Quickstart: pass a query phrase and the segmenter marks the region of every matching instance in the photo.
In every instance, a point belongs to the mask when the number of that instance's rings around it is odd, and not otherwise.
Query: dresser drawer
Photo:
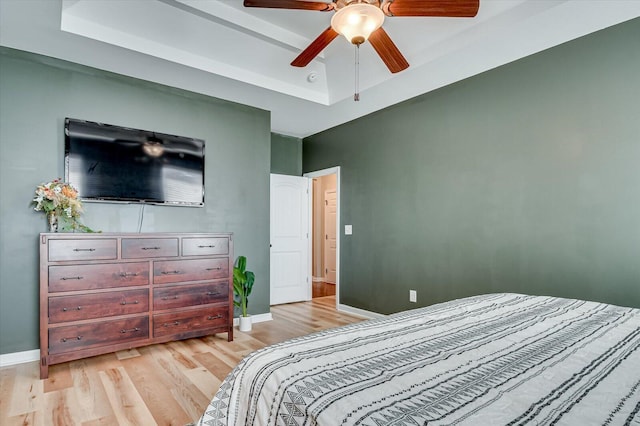
[[[228,277],[229,273],[228,258],[209,259],[198,259],[167,261],[158,261],[154,262],[154,284],[170,283],[186,281],[209,280]]]
[[[122,259],[141,258],[178,257],[178,238],[127,238],[122,240]]]
[[[117,258],[117,239],[82,239],[72,240],[51,238],[48,242],[48,260],[52,262],[57,261],[101,260],[109,260]]]
[[[80,349],[85,349],[99,346],[103,346],[137,341],[149,338],[149,316],[143,316],[128,319],[97,322],[89,324],[59,327],[49,329],[49,353],[54,354],[68,352]]]
[[[215,255],[224,255],[228,254],[229,248],[229,239],[225,237],[206,237],[202,238],[183,238],[182,243],[183,256]]]
[[[57,323],[62,322],[105,317],[128,314],[141,313],[149,310],[149,291],[146,289],[137,290],[115,291],[95,294],[49,297],[49,319],[50,323]]]
[[[154,321],[153,332],[154,337],[160,337],[168,335],[184,333],[227,325],[228,307],[215,308],[192,310],[175,313],[159,314],[153,316]]]
[[[49,286],[49,292],[56,292],[98,289],[118,287],[148,285],[149,283],[149,264],[146,262],[138,262],[134,263],[102,264],[58,266],[49,266],[48,282]]]
[[[154,293],[153,300],[154,310],[159,310],[199,305],[213,303],[228,303],[228,282],[214,283],[191,285],[178,285],[153,289]]]

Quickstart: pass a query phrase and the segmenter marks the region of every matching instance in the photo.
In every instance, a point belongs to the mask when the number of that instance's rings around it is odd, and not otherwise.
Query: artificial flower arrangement
[[[82,202],[78,198],[78,191],[71,184],[63,182],[61,179],[56,179],[50,182],[41,184],[37,186],[35,191],[36,197],[31,201],[35,205],[34,210],[39,211],[43,211],[47,216],[51,232],[57,232],[58,230],[62,232],[96,232],[79,221],[80,217],[83,212]]]

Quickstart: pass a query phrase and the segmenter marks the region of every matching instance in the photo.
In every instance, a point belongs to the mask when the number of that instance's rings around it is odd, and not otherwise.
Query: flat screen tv
[[[204,206],[204,156],[205,144],[204,140],[116,126],[112,125],[69,118],[65,118],[65,180],[77,188],[81,199],[89,201],[144,203],[183,206]]]

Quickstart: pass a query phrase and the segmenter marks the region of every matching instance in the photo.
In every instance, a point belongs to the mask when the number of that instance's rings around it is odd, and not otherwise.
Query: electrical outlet
[[[410,290],[409,293],[409,301],[412,302],[416,303],[417,301],[417,291],[415,290]]]

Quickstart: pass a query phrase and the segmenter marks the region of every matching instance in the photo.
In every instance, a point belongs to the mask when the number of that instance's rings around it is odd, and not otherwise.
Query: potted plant
[[[234,305],[241,309],[241,315],[239,319],[240,323],[240,331],[251,331],[251,319],[247,312],[248,298],[251,292],[254,283],[255,277],[253,272],[246,270],[246,256],[239,256],[236,261],[233,272],[233,281],[234,293],[238,300],[234,300]]]

